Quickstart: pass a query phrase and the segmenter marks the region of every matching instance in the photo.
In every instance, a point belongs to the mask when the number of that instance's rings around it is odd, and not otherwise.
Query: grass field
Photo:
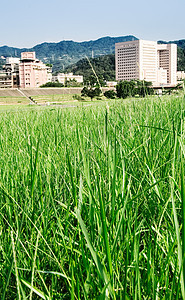
[[[54,95],[40,95],[32,96],[32,99],[39,105],[49,105],[47,104],[54,105],[67,105],[80,106],[86,104],[99,102],[107,100],[106,99],[103,95],[99,100],[95,99],[94,98],[92,102],[91,99],[87,97],[85,98],[81,98],[84,100],[80,100],[80,95],[74,94],[56,94],[58,95],[52,94]],[[0,97],[0,107],[6,105],[6,106],[11,105],[20,105],[18,106],[25,105],[29,105],[30,101],[25,97],[12,97],[8,96],[6,97]]]
[[[35,96],[33,97],[35,101],[36,100],[39,103],[56,102],[56,103],[59,102],[63,103],[64,102],[73,102],[77,99],[75,99],[75,95],[71,94],[63,94],[59,95],[49,95],[39,96]]]
[[[25,97],[0,97],[0,106],[5,105],[28,105],[29,103],[28,99]]]
[[[185,130],[185,95],[174,95],[133,100],[113,101],[89,107],[68,108],[64,109],[45,107],[39,109],[35,107],[14,110],[6,109],[0,111],[0,291],[1,299],[149,299],[185,299],[184,285],[185,277],[185,184],[184,180]]]

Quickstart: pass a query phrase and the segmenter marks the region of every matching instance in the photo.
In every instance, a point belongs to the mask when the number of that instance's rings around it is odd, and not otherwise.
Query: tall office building
[[[174,44],[157,44],[157,42],[153,41],[135,40],[137,41],[124,42],[115,44],[116,73],[116,81],[125,80],[137,80],[135,79],[150,81],[154,85],[176,85],[177,57],[177,46]]]

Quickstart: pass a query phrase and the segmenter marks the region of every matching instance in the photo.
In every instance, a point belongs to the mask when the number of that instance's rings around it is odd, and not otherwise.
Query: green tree
[[[116,97],[116,92],[113,90],[109,90],[105,92],[104,95],[106,98],[111,99],[115,99]]]
[[[139,96],[144,97],[147,95],[151,95],[154,93],[151,82],[137,80],[137,81],[132,80],[130,81],[120,81],[117,85],[116,87],[117,95],[118,98],[122,98],[124,99],[128,97],[133,97],[138,94]]]
[[[137,84],[136,93],[137,94],[142,97],[145,97],[147,95],[151,95],[155,92],[154,91],[152,87],[152,83],[150,82],[149,82],[142,80],[143,81],[137,80]]]
[[[99,97],[101,93],[101,91],[99,87],[92,88],[91,86],[90,88],[84,87],[81,92],[82,97],[83,96],[86,96],[91,98],[91,101],[94,99],[92,98]]]
[[[47,82],[47,83],[40,86],[41,88],[50,87],[63,87],[65,86],[61,83],[57,82]]]
[[[121,81],[117,84],[116,89],[118,98],[122,98],[124,99],[128,97],[128,96],[133,97],[131,96],[135,96],[136,89],[136,85],[135,81]]]
[[[69,73],[71,72],[76,75],[83,75],[84,79],[84,83],[88,82],[92,79],[89,77],[93,76],[92,77],[96,78],[92,69],[89,63],[90,62],[93,67],[93,68],[97,75],[100,82],[101,86],[104,86],[106,80],[107,81],[114,81],[115,79],[115,57],[114,53],[109,55],[101,56],[89,59],[89,62],[86,58],[81,60],[74,64],[67,67],[64,71],[64,72]],[[95,82],[96,84],[96,79]]]
[[[83,84],[76,81],[78,80],[74,79],[69,79],[68,81],[66,77],[65,80],[65,84],[64,82],[65,87],[81,87],[82,85]]]
[[[51,69],[53,65],[54,64],[47,63],[46,66],[50,67]]]

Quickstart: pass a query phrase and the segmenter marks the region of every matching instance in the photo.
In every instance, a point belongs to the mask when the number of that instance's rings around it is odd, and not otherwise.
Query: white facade
[[[58,82],[64,84],[65,84],[66,79],[67,81],[75,79],[78,83],[83,83],[83,76],[79,75],[73,75],[73,73],[67,73],[69,74],[62,73],[57,74],[56,76],[52,76],[52,81],[54,82]]]
[[[162,68],[158,68],[157,73],[157,82],[161,84],[167,84],[167,70],[166,70]]]
[[[19,58],[11,57],[7,57],[6,60],[6,64],[19,64],[20,63],[20,59]]]
[[[164,44],[158,45],[157,42],[153,41],[135,40],[137,41],[132,41],[119,43],[115,44],[116,73],[116,81],[125,80],[137,80],[135,79],[150,81],[154,85],[159,85],[163,84],[170,85],[176,85],[177,57],[177,46],[174,44]]]
[[[157,62],[159,67],[162,68],[167,71],[167,84],[176,85],[177,81],[176,77],[177,69],[177,45],[175,44],[158,44],[157,46],[158,60]]]
[[[3,67],[3,71],[0,74],[0,88],[17,88],[19,85],[19,64],[20,60],[19,58],[9,57],[7,58],[6,59],[6,63]]]
[[[115,81],[106,81],[106,86],[109,87],[115,87],[117,84],[117,82]]]

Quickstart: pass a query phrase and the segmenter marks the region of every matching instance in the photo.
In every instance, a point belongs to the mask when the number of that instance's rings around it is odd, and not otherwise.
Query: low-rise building
[[[0,76],[0,88],[17,88],[19,85],[19,65],[20,59],[18,58],[9,57],[7,58],[6,59],[6,63],[3,67],[3,71],[1,71]]]
[[[52,81],[54,82],[58,82],[64,84],[65,84],[66,81],[75,80],[78,82],[76,83],[83,83],[83,76],[79,75],[73,75],[73,73],[67,73],[69,74],[62,73],[60,73],[54,76],[52,76]]]
[[[117,84],[117,82],[115,81],[106,81],[106,86],[109,87],[115,87]]]
[[[12,76],[8,74],[4,71],[3,71],[1,72],[0,73],[0,88],[10,88],[14,87],[12,85]]]

